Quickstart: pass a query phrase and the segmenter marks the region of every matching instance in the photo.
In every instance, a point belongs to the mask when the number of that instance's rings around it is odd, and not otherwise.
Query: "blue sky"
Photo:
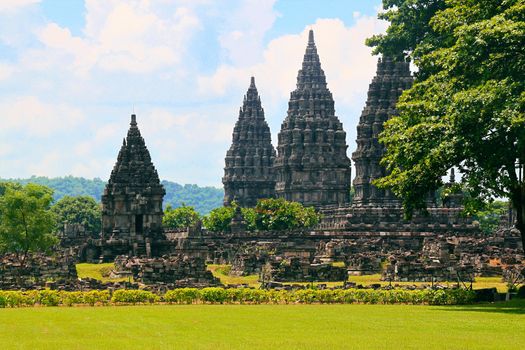
[[[67,175],[108,178],[129,124],[129,116],[134,109],[141,130],[161,178],[182,183],[221,186],[225,154],[231,141],[231,133],[251,75],[254,75],[274,141],[285,116],[289,94],[293,89],[306,44],[308,30],[313,28],[322,65],[335,100],[336,111],[346,130],[350,157],[355,148],[356,125],[365,102],[368,85],[375,72],[376,59],[364,44],[365,38],[385,30],[387,24],[376,19],[380,1],[354,0],[148,0],[0,0],[0,178],[27,177],[32,175],[61,176]]]

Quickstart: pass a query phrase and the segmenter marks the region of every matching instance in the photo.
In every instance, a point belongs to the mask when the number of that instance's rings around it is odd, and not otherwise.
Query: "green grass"
[[[507,292],[507,284],[503,282],[501,277],[476,277],[475,281],[473,284],[473,289],[493,288],[494,287],[498,289],[498,291],[502,293]],[[348,280],[360,284],[367,285],[375,283],[379,283],[382,285],[388,285],[390,282],[380,281],[381,275],[379,274],[373,274],[375,275],[350,276]],[[408,285],[430,285],[430,282],[392,282],[392,285],[399,285],[403,286]],[[457,283],[452,281],[450,282],[439,282],[439,284],[452,286]],[[471,284],[467,283],[465,284],[468,286]]]
[[[129,278],[112,279],[103,276],[103,272],[108,270],[114,268],[114,263],[91,264],[85,263],[76,264],[77,274],[79,278],[91,278],[103,281],[104,282],[116,282],[127,281]]]
[[[519,349],[525,347],[525,301],[517,301],[512,303],[448,307],[396,305],[206,305],[107,307],[73,307],[4,309],[0,311],[0,344],[2,349],[229,349],[411,349]]]
[[[222,265],[210,264],[206,266],[208,270],[211,271],[214,276],[220,279],[221,283],[226,285],[231,284],[247,284],[251,287],[258,287],[261,285],[258,281],[259,275],[238,276],[240,277],[232,276],[228,274],[231,269],[231,265]]]
[[[236,277],[227,275],[232,267],[229,265],[213,265],[208,265],[208,269],[213,273],[215,277],[219,278],[223,284],[247,284],[252,287],[259,287],[258,275],[253,275]],[[501,277],[477,277],[475,282],[472,284],[474,289],[490,288],[495,287],[502,293],[507,291],[507,284],[502,281]],[[390,282],[381,281],[381,274],[372,274],[374,275],[352,276],[349,277],[349,281],[364,285],[368,285],[378,283],[382,285],[388,285]],[[430,285],[430,282],[392,282],[393,285],[397,284],[402,286],[409,285]],[[343,282],[315,282],[314,285],[321,284],[325,284],[329,287],[341,286]],[[309,282],[294,282],[293,284],[312,284]],[[448,285],[452,286],[456,284],[455,282],[448,282]],[[447,285],[447,282],[439,282],[442,284]],[[341,263],[333,263],[337,266]]]

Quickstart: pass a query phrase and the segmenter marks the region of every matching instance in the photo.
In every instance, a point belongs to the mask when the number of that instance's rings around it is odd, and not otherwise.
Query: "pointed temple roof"
[[[356,176],[354,180],[355,195],[353,201],[353,205],[387,206],[401,204],[390,191],[381,190],[372,185],[372,181],[386,175],[386,171],[379,163],[385,151],[384,147],[379,141],[379,135],[382,131],[384,123],[397,113],[396,104],[402,91],[411,87],[413,80],[409,67],[409,63],[401,61],[393,61],[389,56],[378,59],[376,75],[369,86],[368,97],[357,127],[357,148],[352,156],[356,169]]]
[[[350,179],[350,161],[346,154],[346,134],[339,119],[335,116],[334,101],[331,93],[327,87],[325,74],[322,69],[312,30],[310,30],[308,41],[301,68],[298,73],[296,89],[291,93],[287,116],[282,124],[278,142],[278,156],[275,162],[277,174],[276,194],[288,200],[300,201],[304,204],[318,206],[332,204],[341,204],[347,201]]]
[[[257,199],[273,197],[275,184],[272,167],[275,156],[275,151],[271,143],[271,135],[269,127],[264,117],[264,112],[256,86],[254,77],[251,77],[250,85],[245,96],[239,112],[239,116],[233,131],[231,146],[226,155],[223,182],[225,189],[224,204],[228,205],[235,199],[240,206],[255,206]]]
[[[136,116],[134,113],[131,117],[130,127],[126,137],[123,142],[106,188],[106,191],[112,193],[125,191],[126,187],[138,189],[148,189],[148,191],[164,191],[160,182],[158,174],[151,160],[150,154],[140,133],[136,120]]]

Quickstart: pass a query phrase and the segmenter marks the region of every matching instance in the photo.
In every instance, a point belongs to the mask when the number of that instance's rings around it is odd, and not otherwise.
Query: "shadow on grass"
[[[525,299],[516,299],[506,302],[482,303],[469,305],[451,306],[440,307],[440,310],[449,311],[467,311],[474,312],[495,313],[514,314],[518,314],[525,315]]]

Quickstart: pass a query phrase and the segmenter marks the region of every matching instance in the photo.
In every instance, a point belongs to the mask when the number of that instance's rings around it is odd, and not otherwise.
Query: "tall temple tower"
[[[105,243],[106,249],[112,252],[105,255],[127,254],[142,255],[151,255],[151,246],[154,241],[163,238],[162,221],[163,213],[162,204],[165,191],[159,180],[158,174],[151,160],[149,152],[137,126],[136,117],[133,113],[129,130],[118,155],[117,161],[112,171],[110,178],[102,196],[102,239]]]
[[[376,75],[369,86],[368,97],[357,127],[357,148],[352,157],[356,170],[356,176],[353,182],[355,191],[353,206],[398,206],[401,202],[388,190],[382,190],[372,185],[372,181],[386,175],[386,169],[379,164],[385,150],[384,146],[378,141],[379,135],[383,130],[383,124],[392,116],[396,114],[396,103],[403,90],[410,88],[413,81],[408,62],[395,62],[390,58],[384,57],[378,59]]]
[[[275,150],[271,143],[271,135],[269,127],[264,117],[264,111],[255,84],[255,80],[251,76],[251,82],[239,112],[239,117],[234,128],[231,146],[226,155],[223,181],[225,194],[224,199],[224,205],[229,205],[234,199],[241,207],[254,207],[259,199],[274,197],[275,181],[272,167],[275,157]]]
[[[298,73],[296,89],[291,93],[287,116],[282,124],[278,139],[277,156],[274,165],[277,177],[276,188],[276,195],[285,199],[300,202],[306,205],[319,206],[343,204],[348,202],[351,178],[350,160],[347,156],[346,134],[339,119],[335,116],[334,101],[331,93],[327,87],[326,78],[321,66],[314,39],[313,31],[310,29],[308,42],[301,69]]]

